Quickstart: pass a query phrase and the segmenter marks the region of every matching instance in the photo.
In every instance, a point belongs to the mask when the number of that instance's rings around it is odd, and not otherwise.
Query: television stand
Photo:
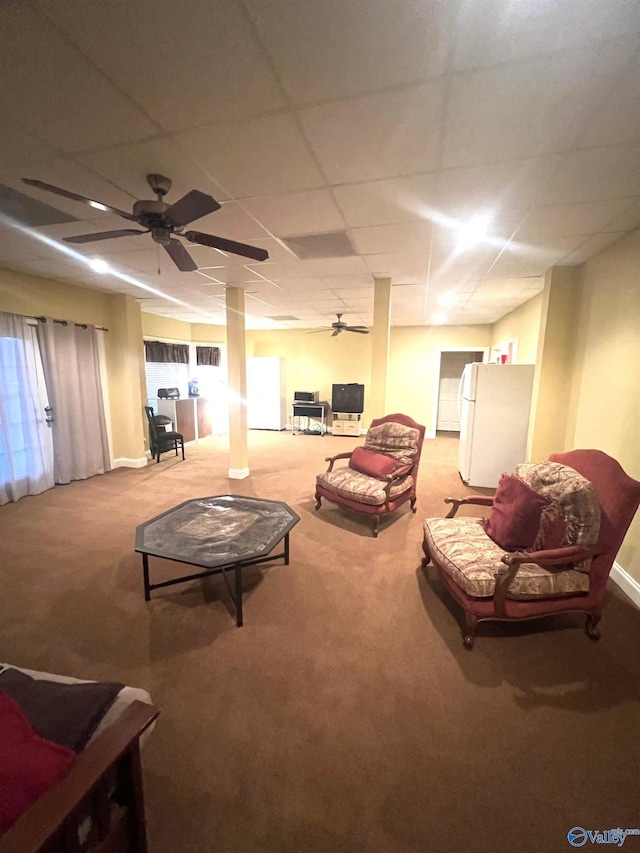
[[[361,413],[355,413],[333,412],[333,422],[332,431],[333,435],[341,435],[360,436],[360,431]]]

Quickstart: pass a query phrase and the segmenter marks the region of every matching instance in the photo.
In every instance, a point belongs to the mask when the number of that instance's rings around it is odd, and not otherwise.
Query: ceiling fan
[[[332,333],[332,337],[336,336],[344,331],[362,334],[368,334],[369,330],[363,326],[350,326],[341,321],[342,314],[337,314],[337,321],[331,324]],[[310,333],[329,331],[329,329],[320,329]]]
[[[144,230],[129,228],[62,238],[66,243],[85,243],[119,237],[132,236],[149,233],[155,242],[163,246],[179,270],[184,272],[195,271],[198,267],[182,243],[172,235],[182,237],[192,243],[210,247],[260,261],[268,259],[268,252],[263,249],[201,232],[183,230],[189,223],[219,209],[221,205],[209,195],[194,189],[172,204],[164,203],[163,198],[170,190],[172,183],[170,179],[158,174],[149,174],[146,179],[158,200],[139,200],[134,203],[132,214],[38,180],[22,178],[25,184],[77,201],[85,203],[96,209],[112,213],[141,226]]]

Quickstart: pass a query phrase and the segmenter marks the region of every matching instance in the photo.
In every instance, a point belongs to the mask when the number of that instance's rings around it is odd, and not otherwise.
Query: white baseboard
[[[228,479],[235,479],[239,480],[244,479],[249,476],[250,472],[249,468],[247,467],[242,469],[238,469],[230,468],[228,471]]]
[[[640,610],[640,583],[632,577],[615,561],[610,574],[610,577],[631,600]]]
[[[147,456],[139,458],[123,458],[113,459],[112,468],[126,467],[129,468],[139,468],[147,466]]]

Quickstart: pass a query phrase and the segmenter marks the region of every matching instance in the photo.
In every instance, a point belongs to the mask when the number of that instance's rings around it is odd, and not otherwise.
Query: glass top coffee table
[[[186,501],[136,527],[135,551],[142,554],[145,601],[149,601],[151,590],[215,574],[222,573],[236,610],[236,623],[239,628],[243,624],[242,601],[242,568],[283,557],[285,566],[289,564],[289,532],[299,520],[299,516],[286,504],[278,501],[233,495],[221,495],[194,499]],[[149,555],[202,568],[204,571],[153,584],[149,580]],[[232,569],[235,577],[235,592],[229,589],[225,572]],[[272,555],[271,551],[284,539],[284,551]]]

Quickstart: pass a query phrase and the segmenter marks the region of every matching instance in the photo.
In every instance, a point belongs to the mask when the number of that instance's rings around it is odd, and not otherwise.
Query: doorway
[[[469,349],[441,350],[439,366],[437,377],[437,391],[435,395],[435,411],[434,415],[435,427],[435,432],[459,433],[460,427],[458,404],[458,392],[464,366],[469,363],[486,361],[488,353],[487,348]]]

